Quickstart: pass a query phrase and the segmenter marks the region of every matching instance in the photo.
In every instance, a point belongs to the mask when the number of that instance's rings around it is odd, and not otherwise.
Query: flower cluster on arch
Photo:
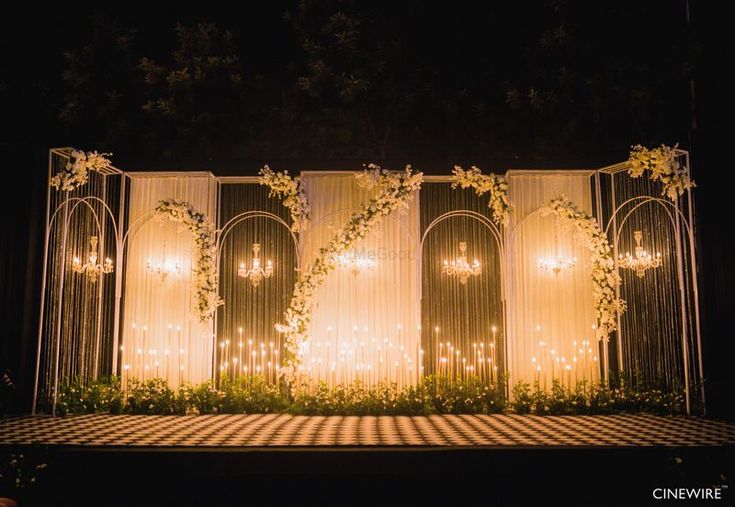
[[[626,302],[616,297],[616,290],[620,283],[620,278],[616,271],[612,250],[605,234],[600,228],[594,217],[579,209],[565,195],[553,199],[545,206],[539,210],[541,215],[553,215],[559,218],[563,227],[574,228],[577,241],[591,253],[592,272],[591,272],[594,307],[597,321],[597,339],[607,339],[610,333],[617,329],[617,316],[626,310]]]
[[[285,334],[285,355],[281,373],[284,377],[293,380],[297,372],[300,356],[301,346],[308,338],[308,332],[314,300],[318,289],[324,282],[327,275],[337,267],[338,257],[353,246],[358,241],[364,238],[381,222],[382,218],[399,209],[406,209],[423,181],[423,173],[413,172],[410,165],[401,172],[389,172],[371,163],[365,171],[356,175],[357,185],[363,188],[374,188],[378,192],[366,205],[362,211],[355,213],[345,225],[337,230],[331,241],[319,250],[318,254],[310,266],[301,272],[293,293],[291,302],[284,315],[284,322],[276,325],[278,331]]]
[[[170,220],[179,223],[188,229],[192,234],[194,245],[192,272],[195,307],[201,322],[207,322],[212,318],[218,306],[224,303],[217,295],[218,289],[218,282],[216,268],[216,243],[215,230],[210,222],[203,213],[196,211],[190,203],[171,199],[160,201],[155,210],[157,217]]]
[[[269,197],[275,196],[282,199],[284,206],[289,210],[292,220],[291,230],[295,233],[308,229],[310,222],[310,215],[311,211],[304,188],[302,179],[299,177],[291,177],[287,171],[280,172],[275,172],[266,164],[260,171],[260,184],[268,186],[270,189]]]
[[[508,197],[508,183],[502,176],[498,176],[494,174],[485,175],[478,167],[474,166],[467,170],[463,169],[461,166],[455,165],[452,171],[452,188],[460,187],[464,189],[469,188],[473,188],[479,197],[489,192],[490,199],[488,205],[492,212],[493,221],[497,224],[507,225],[510,220],[510,215],[511,207]]]
[[[72,149],[69,160],[62,171],[53,176],[49,182],[50,186],[61,191],[72,191],[88,182],[89,171],[98,171],[108,167],[112,164],[108,158],[112,153],[99,153],[96,151],[87,152],[80,150]]]
[[[663,145],[649,150],[641,145],[632,146],[628,161],[629,165],[628,174],[633,178],[637,178],[648,172],[650,179],[654,181],[661,181],[663,185],[662,195],[666,196],[673,201],[679,196],[683,195],[685,191],[696,186],[695,182],[690,179],[687,170],[679,161],[676,154],[677,144],[673,148]]]

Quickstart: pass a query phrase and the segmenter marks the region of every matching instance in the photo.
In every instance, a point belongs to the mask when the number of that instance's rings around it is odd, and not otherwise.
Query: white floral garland
[[[293,380],[298,366],[301,345],[307,340],[312,308],[317,290],[323,283],[327,275],[337,267],[337,258],[364,237],[379,224],[383,217],[398,209],[406,209],[423,181],[423,174],[419,172],[413,173],[409,164],[403,172],[388,172],[371,163],[366,171],[356,176],[359,187],[378,187],[378,194],[369,201],[363,211],[354,214],[344,227],[340,228],[327,246],[320,249],[319,253],[307,270],[301,272],[295,287],[291,302],[284,316],[285,324],[276,324],[276,330],[286,334],[284,362],[280,372],[286,379]]]
[[[169,200],[161,200],[155,210],[158,217],[175,221],[187,227],[192,234],[195,246],[195,252],[192,270],[195,306],[201,322],[206,322],[212,319],[217,307],[223,303],[217,294],[218,290],[218,282],[216,270],[216,245],[214,228],[204,214],[195,210],[192,205],[185,201]]]
[[[616,298],[616,289],[620,284],[620,278],[616,271],[612,251],[605,234],[600,228],[595,218],[580,210],[567,197],[561,196],[554,199],[547,205],[540,209],[540,215],[547,215],[552,214],[560,218],[563,226],[574,227],[576,231],[576,238],[591,252],[593,295],[595,313],[597,320],[597,338],[606,340],[610,333],[617,329],[617,315],[625,311],[626,305],[624,300]]]
[[[464,189],[471,187],[475,189],[476,194],[479,196],[489,192],[490,196],[488,207],[492,209],[492,218],[498,224],[506,225],[509,223],[511,207],[508,197],[508,185],[506,180],[502,176],[498,176],[494,174],[484,175],[478,167],[472,166],[467,171],[460,166],[455,165],[452,171],[452,188],[460,187]]]
[[[113,155],[110,153],[87,152],[73,149],[70,154],[70,158],[63,170],[51,178],[49,184],[57,190],[67,191],[71,191],[87,183],[89,170],[98,171],[108,167],[112,164],[107,157]]]
[[[695,182],[690,179],[685,168],[679,162],[676,155],[677,144],[672,148],[665,145],[650,150],[640,145],[632,146],[628,161],[629,165],[628,173],[633,179],[642,176],[644,172],[649,171],[650,180],[660,180],[663,185],[662,195],[668,196],[671,200],[675,200],[687,190],[696,186]]]
[[[269,197],[276,196],[282,199],[284,205],[289,209],[292,220],[291,230],[296,233],[308,229],[310,222],[310,216],[311,210],[304,190],[303,183],[300,177],[291,177],[287,171],[281,172],[275,172],[266,165],[260,171],[260,184],[267,185],[270,189]]]

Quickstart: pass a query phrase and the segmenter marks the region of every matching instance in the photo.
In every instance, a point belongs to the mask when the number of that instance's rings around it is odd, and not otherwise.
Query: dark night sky
[[[725,174],[726,105],[729,97],[721,74],[728,66],[725,2],[689,1],[690,23],[686,18],[686,1],[648,2],[417,2],[320,2],[300,19],[295,1],[252,2],[231,10],[150,8],[146,10],[4,9],[0,15],[0,124],[5,176],[16,180],[0,209],[0,326],[3,336],[0,366],[10,368],[22,394],[20,407],[27,399],[40,274],[40,249],[48,147],[64,146],[113,151],[116,166],[126,169],[209,169],[218,174],[254,174],[264,161],[282,168],[355,168],[371,160],[393,166],[409,162],[429,172],[447,172],[453,163],[472,164],[499,172],[511,167],[597,167],[626,159],[630,144],[678,143],[692,152],[696,189],[706,347],[705,364],[714,412],[733,417],[725,388],[733,385],[733,374],[724,359],[733,352],[731,333],[723,324],[732,309],[732,259],[717,218],[725,211],[721,179]],[[172,69],[176,22],[189,26],[208,21],[233,32],[232,54],[238,55],[242,86],[205,84],[190,94],[147,86],[138,64],[144,56]],[[337,11],[360,24],[350,51],[333,52],[334,36],[327,22]],[[96,56],[81,68],[89,77],[85,85],[70,85],[64,51],[82,51],[88,45]],[[142,104],[152,96],[186,102],[172,119],[143,113]],[[133,27],[136,32],[126,52],[110,50],[110,30],[96,30],[100,20],[122,33]],[[310,60],[301,33],[323,45],[319,58]],[[75,95],[81,98],[74,122],[59,117]],[[323,86],[311,95],[297,85],[305,75]],[[362,78],[367,88],[345,90],[344,77]],[[112,92],[121,96],[113,110],[99,107]],[[332,74],[314,72],[315,61],[325,64]],[[291,11],[301,32],[284,18],[285,11]],[[693,129],[691,80],[696,93]],[[530,100],[531,90],[540,93],[538,103]]]

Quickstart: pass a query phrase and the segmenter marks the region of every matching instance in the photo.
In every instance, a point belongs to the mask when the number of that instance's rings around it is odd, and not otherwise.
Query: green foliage
[[[110,377],[94,381],[86,381],[77,377],[73,382],[60,386],[57,402],[56,410],[59,415],[70,414],[110,413],[115,414],[120,413],[124,403],[119,377]]]
[[[58,414],[118,413],[167,415],[180,414],[214,414],[289,413],[303,415],[387,415],[486,414],[512,412],[520,414],[551,415],[634,413],[642,412],[664,415],[685,413],[685,399],[680,389],[669,391],[658,388],[643,388],[617,379],[614,388],[604,384],[590,385],[583,381],[570,388],[555,380],[549,390],[545,390],[537,383],[519,382],[513,387],[511,401],[506,400],[505,382],[487,383],[478,378],[454,379],[432,375],[425,377],[418,385],[399,388],[395,383],[381,383],[369,388],[360,382],[332,387],[324,383],[298,385],[289,390],[269,383],[260,375],[236,379],[222,378],[216,387],[211,381],[196,385],[185,385],[173,391],[161,378],[145,381],[131,380],[124,393],[117,377],[84,383],[77,381],[60,388],[57,409]]]
[[[628,384],[619,384],[615,387],[610,387],[603,383],[590,385],[583,381],[579,382],[572,388],[562,385],[559,380],[555,380],[550,391],[542,390],[537,381],[533,386],[525,382],[518,382],[513,389],[513,400],[510,405],[513,411],[520,414],[552,415],[599,414],[622,413],[650,413],[660,415],[680,415],[686,412],[685,399],[682,390],[665,391],[659,388],[635,388]]]
[[[219,398],[216,410],[219,413],[257,413],[284,412],[288,407],[288,400],[285,394],[277,386],[267,383],[263,376],[254,376],[236,380],[222,379],[218,392]]]
[[[135,414],[158,415],[170,415],[175,414],[182,415],[186,413],[187,399],[185,395],[188,390],[182,389],[177,393],[170,388],[163,379],[156,378],[146,381],[131,380],[126,399],[127,403],[125,408],[127,413]]]

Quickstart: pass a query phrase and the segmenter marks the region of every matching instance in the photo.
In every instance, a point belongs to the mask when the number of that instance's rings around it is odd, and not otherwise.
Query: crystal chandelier
[[[634,231],[634,238],[636,242],[635,253],[632,257],[630,253],[626,253],[625,258],[621,253],[618,262],[621,267],[634,270],[639,278],[643,278],[647,269],[654,268],[658,268],[661,264],[661,254],[657,253],[655,257],[643,249],[642,242],[642,231]]]
[[[540,270],[557,275],[564,271],[573,269],[577,264],[577,257],[569,258],[564,257],[559,253],[558,238],[555,232],[554,245],[556,256],[547,258],[540,258],[538,264]]]
[[[159,262],[154,262],[150,259],[147,259],[146,264],[146,271],[159,279],[161,283],[165,283],[170,278],[178,278],[181,276],[182,272],[181,264],[177,258],[167,260],[164,253],[163,260]],[[163,250],[165,252],[166,245],[164,241]]]
[[[246,269],[245,263],[241,263],[237,272],[238,276],[246,279],[250,279],[253,288],[258,287],[262,279],[267,279],[271,277],[273,273],[273,268],[272,263],[269,259],[266,263],[265,269],[261,266],[261,262],[259,257],[260,245],[259,243],[253,243],[252,248],[254,255],[252,260],[250,269]]]
[[[573,269],[577,263],[576,257],[570,259],[564,258],[559,254],[555,259],[549,258],[543,258],[539,260],[539,268],[543,271],[552,272],[556,275],[565,270]]]
[[[161,283],[165,283],[170,275],[173,278],[179,278],[181,275],[181,266],[178,259],[166,260],[162,262],[153,263],[149,258],[146,263],[146,271],[160,279]]]
[[[90,238],[90,252],[87,263],[82,264],[80,258],[75,256],[73,259],[72,270],[76,273],[83,274],[84,272],[92,283],[96,282],[100,274],[110,274],[113,270],[113,265],[111,259],[107,258],[105,260],[104,265],[98,263],[98,252],[97,254],[98,239],[97,235]]]
[[[462,285],[466,284],[470,276],[477,276],[481,274],[481,266],[479,261],[475,259],[471,266],[468,262],[466,252],[467,246],[467,242],[459,242],[459,248],[460,254],[458,258],[452,261],[444,260],[441,273],[450,276],[456,276]]]
[[[376,260],[366,257],[356,256],[354,252],[344,253],[337,256],[337,262],[342,268],[349,269],[353,275],[357,276],[362,271],[375,268],[376,264]]]

